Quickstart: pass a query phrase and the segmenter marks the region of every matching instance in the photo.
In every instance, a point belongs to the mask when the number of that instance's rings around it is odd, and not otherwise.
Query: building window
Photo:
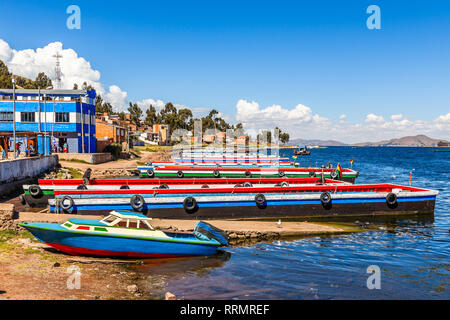
[[[56,112],[55,115],[55,122],[64,123],[68,123],[69,121],[69,113],[67,112]]]
[[[35,122],[35,113],[33,112],[21,112],[21,122]]]
[[[13,120],[13,112],[0,112],[0,122],[12,122]]]

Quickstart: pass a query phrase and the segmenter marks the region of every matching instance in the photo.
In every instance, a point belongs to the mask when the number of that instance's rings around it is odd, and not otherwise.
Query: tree
[[[34,82],[35,87],[44,89],[50,86],[52,86],[52,82],[50,78],[43,72],[40,72],[37,76]]]
[[[151,104],[147,110],[146,111],[146,117],[144,121],[145,125],[149,126],[153,126],[157,121],[157,112],[155,107]]]
[[[1,59],[0,61],[0,88],[12,89],[12,76],[7,67]]]
[[[187,108],[186,108],[178,110],[178,114],[179,122],[182,129],[191,130],[191,120],[193,116],[193,114],[191,110]]]
[[[138,128],[141,124],[141,118],[143,113],[137,103],[135,103],[129,102],[129,106],[128,110],[130,114],[131,122],[135,124]]]

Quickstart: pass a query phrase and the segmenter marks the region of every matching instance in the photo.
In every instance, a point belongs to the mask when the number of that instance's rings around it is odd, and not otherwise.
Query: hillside
[[[313,145],[322,146],[346,146],[347,144],[338,141],[332,140],[321,140],[313,139],[309,140],[305,139],[293,139],[289,141],[289,145],[294,145],[296,146],[301,145],[305,145],[309,146]]]
[[[400,138],[380,141],[378,142],[368,142],[353,144],[353,146],[385,146],[396,147],[400,146],[411,147],[437,147],[440,141],[447,142],[447,141],[440,139],[434,139],[424,135],[418,135],[416,136],[408,136]]]

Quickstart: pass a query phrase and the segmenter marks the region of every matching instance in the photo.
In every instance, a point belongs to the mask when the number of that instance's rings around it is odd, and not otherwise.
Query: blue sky
[[[364,123],[368,114],[380,115],[387,121],[393,114],[401,114],[410,121],[431,121],[450,112],[450,3],[442,1],[163,1],[112,2],[104,1],[46,1],[0,2],[0,37],[14,50],[34,49],[44,47],[51,42],[60,41],[65,48],[71,48],[90,63],[92,68],[101,71],[101,82],[107,87],[114,84],[126,91],[128,100],[159,99],[196,108],[214,107],[234,120],[238,100],[256,101],[261,109],[274,105],[290,110],[301,104],[312,108],[312,113],[336,122],[343,113],[350,124]],[[369,30],[366,26],[366,7],[376,3],[381,9],[381,30]],[[76,3],[81,9],[81,30],[66,29],[66,7]]]

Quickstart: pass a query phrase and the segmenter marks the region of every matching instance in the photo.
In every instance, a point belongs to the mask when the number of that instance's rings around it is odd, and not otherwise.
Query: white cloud
[[[349,143],[368,141],[375,141],[411,135],[424,134],[437,138],[450,139],[450,113],[439,117],[433,121],[416,120],[412,121],[403,115],[397,114],[390,117],[391,121],[386,121],[383,116],[370,113],[364,118],[362,123],[350,123],[346,121],[347,115],[341,114],[338,121],[332,121],[315,112],[309,107],[299,104],[293,109],[286,109],[279,105],[273,105],[262,109],[257,102],[240,99],[236,105],[236,118],[238,122],[242,122],[246,130],[254,137],[261,130],[273,129],[277,126],[290,134],[291,138],[338,140]]]
[[[57,53],[61,54],[60,63],[62,76],[61,77],[61,88],[71,89],[76,82],[80,87],[83,82],[92,85],[101,96],[107,101],[120,110],[125,110],[127,103],[127,93],[123,91],[116,85],[111,85],[107,92],[100,80],[101,76],[100,72],[92,68],[90,62],[84,58],[79,56],[75,50],[71,49],[64,49],[62,42],[52,42],[42,48],[18,50],[12,49],[6,41],[0,38],[0,58],[7,66],[12,73],[18,75],[32,79],[36,77],[39,72],[43,72],[49,76],[54,83],[56,59],[53,56]]]
[[[383,123],[385,121],[383,117],[381,116],[376,115],[372,113],[371,113],[366,116],[365,122],[370,123]]]
[[[398,115],[393,115],[391,116],[391,120],[399,120],[403,118],[403,115],[401,114],[396,114]]]

